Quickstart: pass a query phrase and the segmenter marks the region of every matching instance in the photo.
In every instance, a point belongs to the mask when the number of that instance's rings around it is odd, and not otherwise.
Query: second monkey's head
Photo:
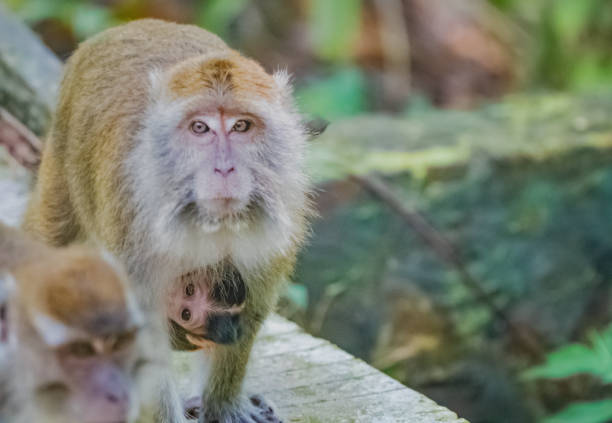
[[[217,54],[199,56],[184,61],[165,71],[151,73],[150,95],[151,101],[141,130],[140,145],[133,151],[132,159],[141,165],[131,167],[136,174],[135,199],[143,203],[139,209],[150,214],[142,221],[154,223],[153,232],[158,226],[160,235],[168,237],[168,227],[175,228],[172,234],[184,244],[185,237],[196,240],[204,234],[219,236],[239,234],[243,246],[250,235],[261,245],[263,240],[271,239],[282,248],[290,246],[301,231],[294,225],[301,225],[307,201],[307,181],[303,169],[305,134],[293,104],[292,91],[286,73],[267,74],[259,64],[228,49]]]

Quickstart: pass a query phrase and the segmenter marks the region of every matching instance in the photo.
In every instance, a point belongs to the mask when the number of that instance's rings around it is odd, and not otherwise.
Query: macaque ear
[[[286,69],[280,69],[275,71],[272,76],[279,90],[284,97],[291,97],[293,93],[293,88],[291,82],[291,76]]]
[[[56,347],[66,343],[73,339],[73,329],[58,321],[50,317],[40,313],[36,313],[32,321],[35,328],[45,343],[51,347]]]
[[[313,140],[323,133],[327,128],[330,122],[319,116],[317,116],[310,120],[304,123],[305,130],[309,140]]]
[[[284,104],[293,108],[294,107],[292,80],[292,76],[284,69],[273,72],[273,78],[279,90],[281,96],[281,100]],[[307,135],[309,140],[312,140],[323,133],[329,124],[329,121],[319,116],[315,116],[312,120],[303,122],[303,126]]]
[[[208,349],[212,348],[215,344],[215,343],[209,340],[205,339],[201,337],[197,337],[190,334],[186,334],[186,337],[189,342],[194,345],[202,349]]]

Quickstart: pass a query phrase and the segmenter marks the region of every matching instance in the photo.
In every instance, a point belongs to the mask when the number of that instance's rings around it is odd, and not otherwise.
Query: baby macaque
[[[246,286],[240,274],[234,267],[227,265],[215,270],[204,269],[183,275],[178,283],[173,284],[167,298],[167,314],[170,320],[173,345],[178,350],[192,350],[202,348],[210,348],[217,344],[231,344],[236,342],[242,334],[240,313],[243,309],[246,295]]]
[[[4,335],[0,343],[1,356],[0,371],[3,394],[0,412],[0,420],[12,423],[46,422],[59,423],[104,423],[133,422],[140,414],[140,405],[147,400],[145,383],[156,357],[146,354],[155,350],[144,332],[142,316],[128,288],[123,272],[108,254],[78,246],[57,249],[48,247],[27,238],[17,231],[0,224],[0,286],[2,306],[0,326]]]

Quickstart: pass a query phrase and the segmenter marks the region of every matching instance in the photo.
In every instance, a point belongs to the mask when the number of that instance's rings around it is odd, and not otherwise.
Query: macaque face
[[[208,297],[208,292],[210,284],[208,276],[204,274],[189,274],[183,276],[180,280],[176,282],[170,291],[167,298],[167,314],[170,319],[184,328],[192,334],[204,336],[206,329],[206,321],[212,305]]]
[[[13,270],[12,275],[16,281],[14,290],[8,300],[8,313],[6,317],[10,339],[7,345],[12,349],[16,367],[28,382],[15,388],[24,397],[33,404],[16,405],[24,408],[24,412],[49,417],[46,421],[55,422],[109,423],[132,422],[138,416],[141,400],[149,399],[142,382],[150,375],[152,358],[145,347],[148,334],[141,314],[121,269],[109,254],[84,249],[75,246],[64,249],[46,250],[44,255]]]
[[[212,111],[196,111],[181,122],[175,141],[179,149],[183,149],[193,155],[195,164],[193,179],[194,185],[184,209],[207,226],[214,226],[223,221],[240,220],[252,217],[260,205],[256,188],[253,165],[256,161],[257,143],[261,141],[262,128],[255,116],[227,112],[222,109]]]
[[[57,346],[49,346],[49,355],[55,357],[59,373],[56,377],[39,386],[36,392],[36,402],[51,415],[62,415],[69,421],[77,421],[85,423],[115,423],[132,421],[139,409],[139,399],[134,395],[139,374],[146,362],[139,356],[137,345],[138,329],[133,329],[116,335],[90,338],[77,338]]]
[[[208,234],[228,230],[234,233],[260,227],[263,221],[273,221],[279,229],[291,225],[288,216],[304,208],[306,183],[302,165],[304,137],[298,117],[284,100],[288,88],[252,62],[232,56],[226,59],[196,60],[169,74],[152,78],[152,97],[156,100],[149,109],[141,137],[145,142],[134,151],[130,165],[140,177],[132,187],[142,210],[156,209],[155,215],[145,217],[159,228],[179,225],[190,234],[196,234],[199,229]],[[284,234],[274,238],[284,240]]]

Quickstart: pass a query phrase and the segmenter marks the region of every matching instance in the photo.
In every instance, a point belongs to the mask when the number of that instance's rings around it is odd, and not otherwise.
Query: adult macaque
[[[82,44],[67,63],[55,118],[44,148],[36,189],[26,216],[25,228],[50,243],[61,246],[77,240],[92,240],[113,252],[126,266],[130,278],[139,285],[139,299],[160,321],[170,319],[179,339],[173,345],[200,349],[210,358],[209,376],[204,390],[201,421],[230,422],[280,421],[259,396],[250,397],[242,392],[242,383],[251,347],[259,327],[276,303],[279,287],[292,270],[297,250],[304,238],[310,213],[303,161],[306,135],[294,106],[288,75],[283,72],[268,75],[260,65],[226,46],[218,37],[194,26],[172,24],[156,20],[140,20],[106,31]],[[179,317],[167,297],[182,296],[185,281],[194,275],[223,274],[227,268],[240,277],[237,285],[244,284],[244,301],[235,328],[228,329],[225,319],[225,334],[210,334],[201,314],[211,311],[205,305],[191,309],[189,319]],[[183,418],[182,407],[172,386],[165,386],[159,420],[173,423]],[[236,314],[240,298],[230,301],[228,314]],[[198,301],[207,302],[211,295],[201,290]],[[211,287],[220,279],[214,279],[201,285]],[[197,328],[188,324],[191,319],[198,319]]]
[[[152,368],[153,346],[142,332],[142,316],[129,292],[124,276],[115,263],[107,255],[79,246],[57,249],[49,248],[24,236],[17,231],[0,224],[0,275],[2,311],[0,326],[4,335],[0,341],[0,370],[2,390],[2,403],[0,409],[0,420],[12,423],[46,422],[59,423],[105,423],[132,422],[140,416],[140,405],[146,390],[144,383]]]

